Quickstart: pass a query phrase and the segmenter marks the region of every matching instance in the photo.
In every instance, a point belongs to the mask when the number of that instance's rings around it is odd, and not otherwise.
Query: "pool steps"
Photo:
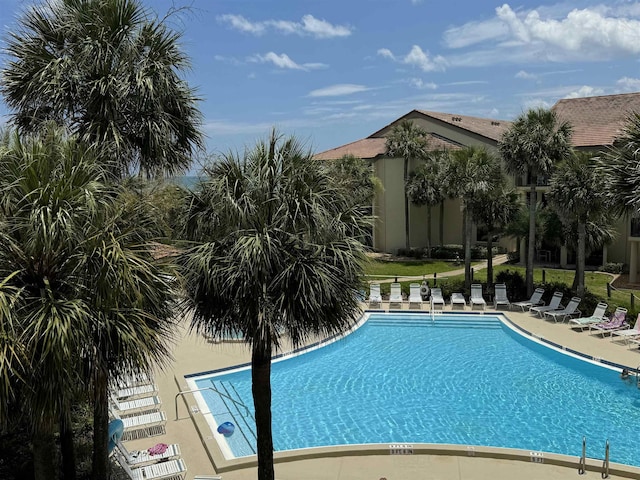
[[[234,452],[242,452],[239,456],[256,454],[256,447],[257,437],[254,414],[245,412],[246,407],[242,402],[231,382],[216,381],[212,377],[211,381],[212,390],[202,392],[208,397],[207,402],[210,406],[210,410],[215,419],[217,426],[225,422],[232,422],[236,427],[234,434],[226,438],[227,441]]]
[[[457,318],[440,314],[442,315],[435,315],[433,319],[423,317],[421,318],[414,315],[395,315],[394,318],[386,318],[382,316],[372,316],[368,319],[367,324],[378,326],[403,326],[433,328],[466,328],[501,329],[502,325],[499,319],[492,317],[478,316],[468,319]]]

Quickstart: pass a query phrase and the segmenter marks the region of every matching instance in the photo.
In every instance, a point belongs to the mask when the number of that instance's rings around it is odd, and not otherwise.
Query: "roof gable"
[[[320,160],[332,160],[341,158],[346,155],[351,155],[363,159],[372,159],[386,154],[386,137],[368,137],[339,147],[338,147],[318,153],[313,158]],[[459,145],[448,140],[429,133],[428,144],[429,150],[460,149]]]
[[[510,121],[492,119],[468,116],[456,114],[419,110],[412,110],[412,111],[395,120],[381,129],[373,133],[369,138],[376,137],[385,136],[388,131],[408,117],[414,117],[417,115],[449,125],[461,130],[490,139],[494,141],[499,141],[502,135],[511,125]]]

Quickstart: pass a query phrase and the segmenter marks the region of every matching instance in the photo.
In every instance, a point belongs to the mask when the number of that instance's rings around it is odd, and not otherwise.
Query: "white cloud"
[[[264,34],[269,30],[274,30],[284,34],[294,34],[302,36],[311,36],[315,38],[321,39],[350,36],[352,32],[352,28],[344,25],[334,25],[322,19],[318,19],[313,16],[308,14],[303,16],[300,22],[296,22],[285,20],[271,20],[252,22],[240,15],[226,14],[217,16],[217,22],[227,24],[232,28],[241,32],[256,35],[256,36]]]
[[[448,55],[447,60],[449,66],[482,66],[500,63],[510,63],[523,64],[532,62],[599,61],[613,58],[634,56],[640,53],[640,3],[622,5],[621,1],[613,6],[597,5],[579,9],[569,9],[565,3],[529,10],[515,10],[507,3],[495,8],[495,16],[484,21],[476,21],[449,28],[444,34],[445,47],[456,49],[482,46],[479,50],[462,53],[456,56]]]
[[[507,38],[509,30],[507,26],[500,20],[496,18],[489,20],[480,22],[476,21],[467,23],[459,27],[452,27],[445,31],[444,36],[444,42],[447,47],[452,48],[460,48],[484,42],[489,40],[496,39]]]
[[[438,88],[437,84],[433,82],[426,82],[426,83],[420,78],[410,78],[409,80],[409,84],[414,87],[418,89],[427,89],[434,90]]]
[[[241,32],[248,33],[255,35],[260,35],[266,32],[266,25],[261,22],[256,22],[252,23],[240,15],[226,14],[217,17],[218,22],[223,23],[228,23],[232,28],[237,30]]]
[[[523,70],[520,70],[520,71],[516,73],[515,78],[522,79],[526,79],[528,80],[537,78],[537,76],[531,73],[527,72]]]
[[[314,97],[320,97],[337,96],[350,95],[355,93],[364,92],[370,89],[366,86],[354,84],[337,84],[331,86],[318,89],[311,91],[307,96]]]
[[[424,52],[418,45],[413,45],[409,53],[403,57],[396,57],[388,48],[382,48],[377,51],[378,55],[390,59],[394,61],[412,66],[417,67],[426,72],[433,71],[443,71],[446,65],[446,60],[441,56],[431,57],[428,52]]]
[[[299,64],[294,61],[287,55],[283,53],[279,55],[273,52],[268,52],[266,55],[258,54],[248,58],[248,62],[261,63],[271,63],[279,68],[286,69],[302,70],[306,71],[314,69],[326,68],[326,64],[316,63],[311,63]]]
[[[640,91],[640,79],[627,77],[623,77],[616,82],[616,83],[620,89],[624,92],[635,92]]]
[[[589,86],[582,86],[577,90],[571,92],[564,97],[569,99],[574,98],[590,97],[591,96],[601,95],[605,93],[603,89]]]
[[[395,60],[395,56],[393,54],[389,49],[385,48],[382,48],[377,51],[377,54],[385,58],[389,58],[390,59]]]

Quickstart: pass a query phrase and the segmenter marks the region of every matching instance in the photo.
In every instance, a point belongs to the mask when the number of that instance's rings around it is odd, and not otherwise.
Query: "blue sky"
[[[183,32],[182,46],[192,59],[192,69],[186,77],[204,99],[201,105],[209,153],[240,151],[266,136],[273,125],[286,134],[295,134],[317,152],[363,138],[414,108],[508,120],[530,107],[548,106],[563,98],[640,91],[640,2],[617,0],[605,2],[581,1],[552,2],[520,0],[516,4],[484,1],[400,0],[391,1],[375,0],[215,0],[144,0],[144,4],[162,16],[173,7],[191,7],[169,17],[170,25]],[[23,0],[0,0],[0,27],[4,36],[13,28],[19,11],[34,2]],[[1,104],[0,122],[6,121],[7,107]]]

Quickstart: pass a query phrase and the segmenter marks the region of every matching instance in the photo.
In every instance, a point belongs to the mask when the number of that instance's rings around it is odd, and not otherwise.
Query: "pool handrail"
[[[174,400],[175,402],[175,408],[176,416],[175,420],[178,420],[178,405],[177,401],[179,396],[189,393],[192,393],[205,390],[211,390],[213,391],[222,397],[228,398],[230,400],[234,403],[243,407],[246,409],[247,415],[251,415],[249,408],[244,404],[219,391],[213,387],[205,387],[203,388],[181,391],[177,393]]]

